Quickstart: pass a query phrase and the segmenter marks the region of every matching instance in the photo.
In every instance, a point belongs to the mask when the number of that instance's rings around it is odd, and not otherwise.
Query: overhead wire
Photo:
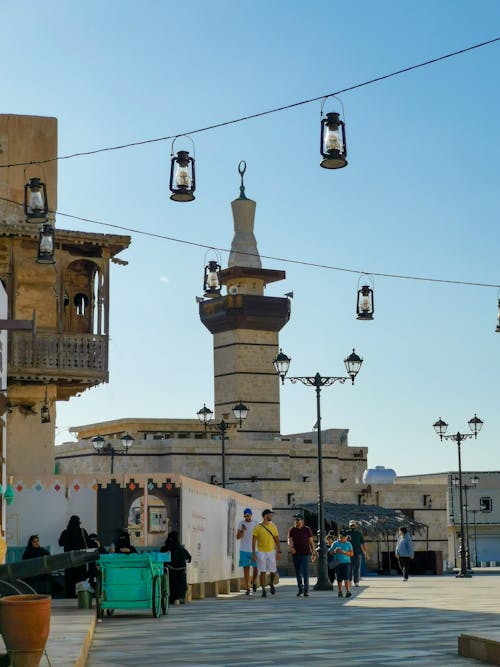
[[[131,142],[124,144],[85,151],[33,161],[15,163],[1,164],[0,168],[7,168],[47,163],[124,149],[173,139],[185,135],[192,135],[254,119],[294,108],[358,89],[438,62],[469,52],[500,41],[500,37],[496,37],[428,60],[420,63],[403,68],[339,90],[271,109],[230,120],[217,123],[200,128],[161,137]]]
[[[330,265],[307,261],[269,255],[238,251],[240,255],[255,256],[269,260],[278,262],[328,270],[358,274],[363,274],[380,277],[436,283],[483,287],[500,289],[500,285],[474,281],[469,281],[433,278],[429,277],[377,272]],[[220,252],[231,253],[230,249],[177,238],[169,236],[114,224],[58,211],[50,211],[52,214],[88,223],[94,224],[153,238],[210,250],[216,250]],[[23,206],[18,202],[0,196],[0,200],[19,206]]]

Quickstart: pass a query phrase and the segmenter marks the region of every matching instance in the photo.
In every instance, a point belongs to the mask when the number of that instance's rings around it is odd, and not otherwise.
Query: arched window
[[[77,293],[74,298],[74,304],[76,308],[76,314],[79,316],[85,316],[87,310],[89,305],[89,300],[87,295],[83,293]]]

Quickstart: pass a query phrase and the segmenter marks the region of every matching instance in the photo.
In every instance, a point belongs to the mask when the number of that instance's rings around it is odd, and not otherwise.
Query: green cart
[[[151,609],[153,617],[158,618],[161,612],[166,615],[168,608],[169,589],[168,574],[164,570],[164,563],[170,562],[170,553],[159,553],[155,552],[144,554],[102,554],[97,562],[96,599],[97,617],[102,619],[106,610],[108,617],[112,615],[115,609]]]

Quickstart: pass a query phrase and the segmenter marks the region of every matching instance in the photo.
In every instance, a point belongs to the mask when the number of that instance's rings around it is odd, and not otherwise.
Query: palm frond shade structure
[[[322,117],[320,131],[320,151],[323,159],[320,164],[321,167],[327,169],[338,169],[347,166],[347,153],[345,129],[345,124],[338,112],[329,112]]]
[[[377,505],[340,503],[324,502],[324,516],[326,522],[336,524],[338,529],[347,528],[351,520],[356,521],[364,534],[372,539],[395,534],[401,526],[406,526],[410,532],[422,533],[425,529],[427,524],[411,519],[398,510],[382,507]],[[317,503],[300,504],[300,508],[312,515],[317,515],[318,510]]]
[[[47,220],[48,206],[46,186],[38,177],[32,178],[25,184],[24,195],[24,207],[26,219],[29,222],[42,222]]]

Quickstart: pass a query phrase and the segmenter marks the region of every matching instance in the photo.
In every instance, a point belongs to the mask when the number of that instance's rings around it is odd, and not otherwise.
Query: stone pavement
[[[117,667],[150,665],[242,667],[251,666],[286,665],[291,667],[328,666],[338,664],[378,667],[410,664],[414,667],[481,665],[475,660],[459,657],[457,651],[458,636],[461,632],[497,635],[500,624],[500,572],[482,570],[470,579],[457,579],[451,575],[436,577],[415,577],[404,584],[399,577],[367,577],[350,599],[338,598],[336,592],[311,592],[310,598],[297,598],[295,581],[288,578],[281,579],[276,596],[246,598],[241,593],[194,601],[188,605],[171,607],[167,616],[156,619],[146,612],[129,613],[117,610],[114,616],[97,625],[87,664],[91,667]]]

